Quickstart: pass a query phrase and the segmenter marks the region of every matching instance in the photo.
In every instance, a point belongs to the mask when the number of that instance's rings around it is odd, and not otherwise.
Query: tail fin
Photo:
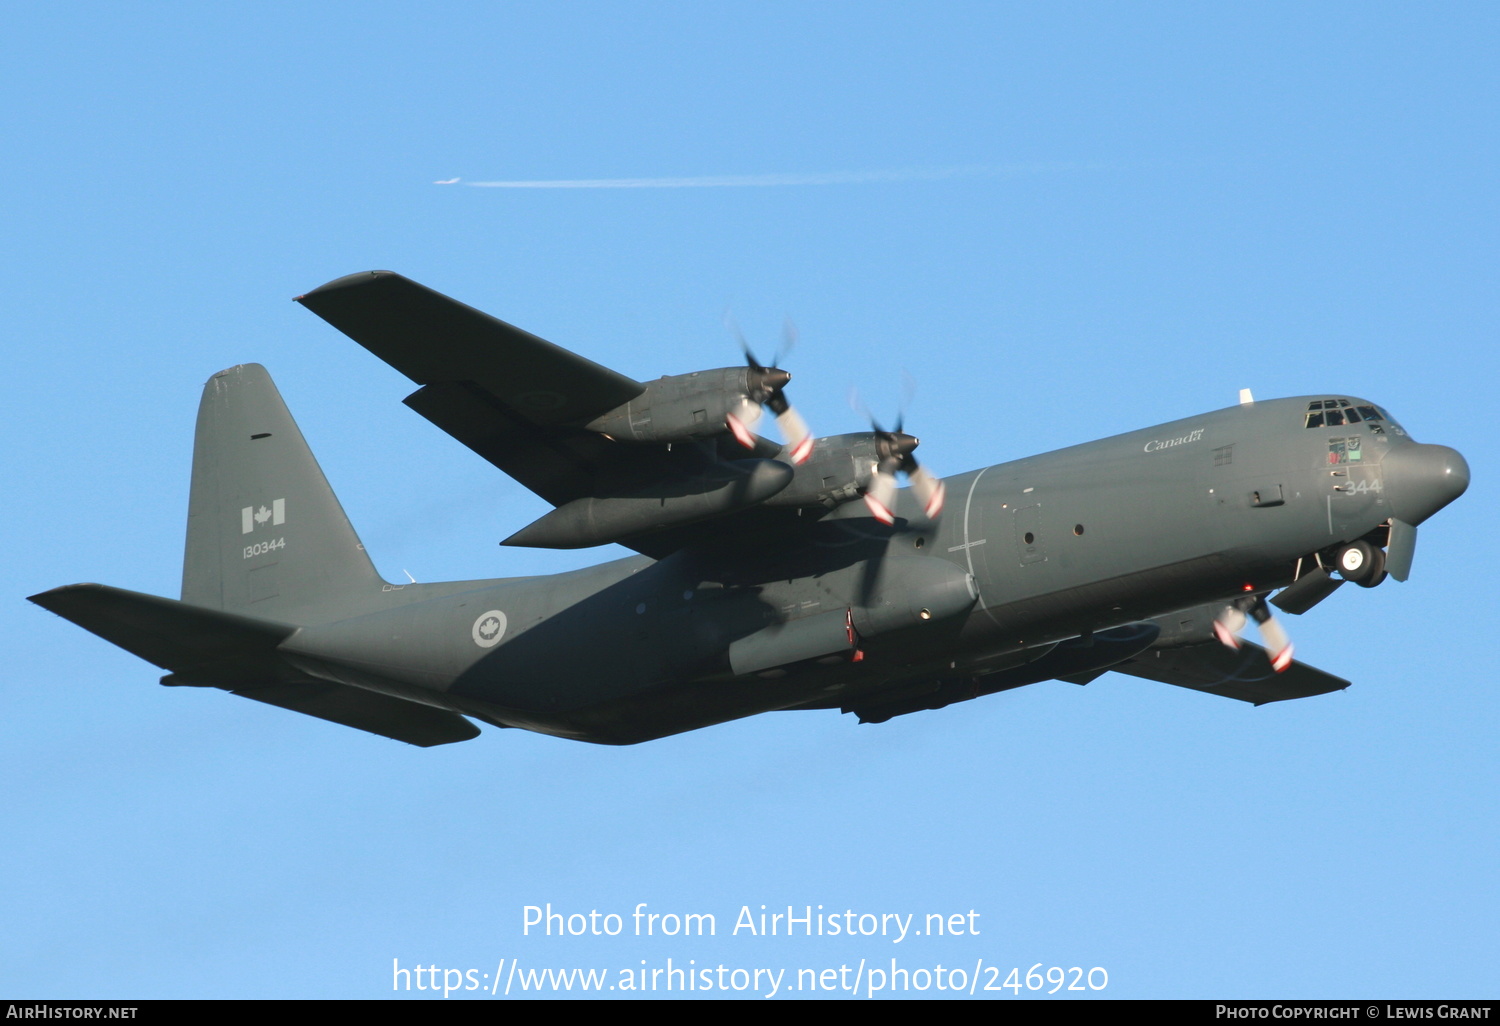
[[[181,601],[193,605],[290,623],[312,624],[331,617],[383,584],[271,379],[264,367],[249,363],[220,372],[206,382],[197,419]]]

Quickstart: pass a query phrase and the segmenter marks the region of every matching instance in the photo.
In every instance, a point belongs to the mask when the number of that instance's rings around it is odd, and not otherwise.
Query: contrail
[[[1094,168],[1102,165],[1078,163],[1030,163],[1009,165],[895,169],[876,171],[643,178],[470,181],[461,183],[472,187],[522,189],[630,189],[800,186],[881,183],[959,178],[1000,177]],[[444,185],[460,183],[457,178],[433,183]]]

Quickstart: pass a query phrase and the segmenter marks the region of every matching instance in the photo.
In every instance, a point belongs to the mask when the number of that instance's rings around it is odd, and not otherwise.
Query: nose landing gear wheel
[[[1385,552],[1363,541],[1356,541],[1339,550],[1335,559],[1336,569],[1342,578],[1364,587],[1374,587],[1385,578]]]

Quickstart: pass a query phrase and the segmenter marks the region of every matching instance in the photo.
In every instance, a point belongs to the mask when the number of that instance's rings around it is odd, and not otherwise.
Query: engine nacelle
[[[663,443],[712,437],[726,432],[726,418],[732,413],[749,424],[760,416],[760,408],[748,398],[751,388],[749,367],[739,366],[664,377],[648,383],[639,396],[589,422],[586,427],[621,441]]]
[[[852,623],[862,637],[871,638],[892,631],[947,619],[971,609],[978,597],[978,589],[973,576],[955,564],[936,557],[899,556],[883,559],[880,571],[880,586],[867,604],[854,606],[851,611]]]
[[[605,544],[645,532],[697,522],[756,505],[787,486],[794,474],[791,468],[775,460],[743,460],[718,463],[702,476],[660,482],[640,492],[617,496],[580,498],[557,508],[500,543],[509,546],[573,549]]]
[[[867,602],[772,624],[733,642],[727,652],[731,669],[738,675],[763,672],[811,659],[856,656],[860,640],[946,620],[964,613],[976,603],[978,592],[973,577],[957,565],[935,557],[895,557],[883,562],[880,589]]]
[[[879,458],[876,439],[871,433],[857,433],[820,438],[815,441],[810,459],[796,468],[796,475],[791,484],[765,503],[769,506],[833,507],[857,498],[869,485]]]

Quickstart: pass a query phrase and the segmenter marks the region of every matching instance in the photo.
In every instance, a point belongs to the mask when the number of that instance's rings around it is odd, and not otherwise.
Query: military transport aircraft
[[[637,382],[386,270],[340,277],[297,300],[420,385],[405,403],[556,507],[501,544],[575,549],[618,541],[639,555],[551,577],[392,585],[378,575],[264,368],[238,365],[208,380],[198,414],[181,601],[88,583],[56,588],[31,600],[168,671],[161,684],[211,687],[425,747],[477,736],[472,720],[605,744],[632,744],[765,711],[838,709],[871,723],[1053,678],[1084,685],[1109,669],[1257,704],[1342,690],[1349,682],[1291,660],[1291,644],[1266,605],[1301,614],[1348,581],[1368,588],[1410,572],[1418,525],[1465,492],[1470,470],[1455,449],[1415,442],[1382,407],[1337,393],[1240,405],[938,481],[914,460],[917,439],[896,428],[814,439],[784,394],[791,375],[746,353],[746,365]],[[774,414],[784,445],[754,433],[763,406]],[[1259,624],[1265,649],[1237,638],[1250,620]]]

